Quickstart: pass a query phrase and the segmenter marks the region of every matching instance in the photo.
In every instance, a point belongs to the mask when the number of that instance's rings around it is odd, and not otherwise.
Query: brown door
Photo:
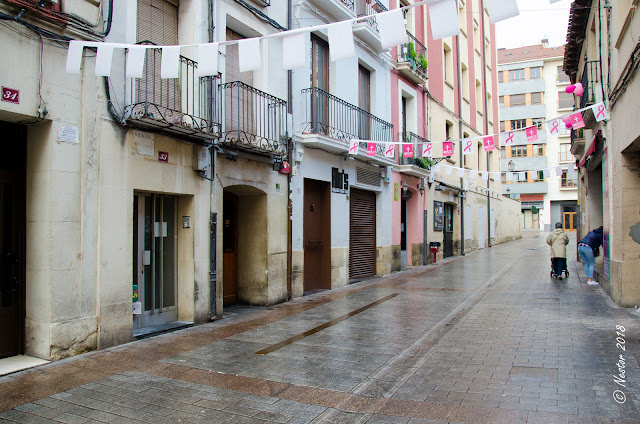
[[[4,151],[0,158],[0,318],[0,358],[12,356],[23,353],[24,339],[25,292],[25,213],[24,198],[25,164],[26,154],[25,149],[26,141],[25,130],[21,127],[0,122],[0,137],[3,141]]]
[[[238,247],[238,228],[237,224],[238,210],[238,197],[232,193],[224,191],[223,200],[223,298],[224,306],[237,303],[237,269]]]
[[[330,273],[331,254],[330,245],[330,183],[315,180],[305,179],[304,184],[304,212],[303,216],[304,222],[303,226],[304,270],[304,289],[305,293],[331,288]]]
[[[444,258],[453,256],[453,205],[449,204],[445,204],[445,214],[444,237],[443,256]]]
[[[312,34],[311,37],[311,54],[312,62],[310,78],[310,83],[311,87],[319,89],[312,92],[311,101],[311,117],[313,130],[317,133],[328,133],[331,124],[329,120],[329,45],[323,40]]]
[[[375,202],[375,194],[376,193],[352,188],[350,196],[350,238],[349,261],[349,276],[350,280],[357,280],[375,275],[375,247],[376,229],[375,220],[376,215]]]

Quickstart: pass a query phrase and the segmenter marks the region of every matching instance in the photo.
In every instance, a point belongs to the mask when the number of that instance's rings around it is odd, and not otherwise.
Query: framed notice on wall
[[[444,217],[444,213],[443,202],[438,201],[434,201],[434,231],[442,231],[443,229]]]

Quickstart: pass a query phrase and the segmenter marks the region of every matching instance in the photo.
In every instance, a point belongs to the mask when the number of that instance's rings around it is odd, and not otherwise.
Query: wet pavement
[[[551,280],[546,234],[526,234],[524,239],[456,258],[302,298],[268,308],[252,308],[219,321],[48,364],[0,378],[0,423],[160,423],[411,423],[640,423],[640,377],[639,358],[640,314],[616,306],[598,286],[588,286],[581,265],[569,257],[570,278],[562,281]],[[568,247],[575,254],[575,238]]]

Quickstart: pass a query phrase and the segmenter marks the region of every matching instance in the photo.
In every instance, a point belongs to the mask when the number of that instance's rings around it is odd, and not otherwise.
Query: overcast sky
[[[549,40],[549,45],[553,47],[565,44],[568,24],[569,11],[571,0],[562,0],[550,5],[548,0],[517,0],[520,12],[519,16],[496,23],[498,48],[513,48],[531,45],[540,44],[545,35]]]

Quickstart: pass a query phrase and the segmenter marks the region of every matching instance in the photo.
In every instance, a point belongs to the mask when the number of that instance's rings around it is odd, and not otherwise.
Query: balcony
[[[221,84],[219,88],[219,98],[220,116],[224,116],[222,135],[219,145],[267,156],[285,156],[288,151],[288,144],[286,135],[287,127],[287,102],[257,89],[242,82],[237,81]]]
[[[598,61],[586,61],[580,81],[584,88],[584,93],[580,100],[580,108],[584,108],[594,104],[602,99],[602,91],[599,78]],[[593,129],[596,123],[595,117],[592,110],[588,109],[582,113],[586,128]]]
[[[353,26],[353,33],[366,43],[378,53],[382,53],[386,50],[381,47],[378,24],[374,16],[357,22]],[[356,16],[367,16],[388,11],[388,9],[378,0],[355,0]]]
[[[576,157],[582,157],[584,150],[585,145],[584,130],[585,129],[581,128],[576,130],[574,129],[571,130],[571,147],[570,152]]]
[[[329,14],[336,22],[354,18],[355,16],[355,0],[309,0],[310,3]]]
[[[398,52],[398,61],[396,68],[400,74],[411,81],[416,84],[421,84],[426,83],[428,79],[427,62],[427,48],[415,38],[411,33],[407,31],[409,42],[399,47]]]
[[[393,125],[356,106],[349,103],[318,88],[306,88],[301,91],[303,99],[304,117],[304,125],[300,139],[301,144],[322,149],[329,152],[347,155],[351,139],[358,139],[376,141],[381,143],[393,141]],[[366,156],[366,143],[361,143],[361,154],[357,155],[360,159],[385,166],[395,165],[394,159],[384,157],[384,144],[377,144],[376,156]]]
[[[419,157],[423,144],[428,142],[427,140],[411,132],[408,132],[403,135],[401,139],[414,145],[414,157],[410,158],[406,158],[402,156],[402,149],[398,149],[401,156],[399,159],[400,166],[399,164],[397,168],[398,172],[408,175],[427,178],[431,172],[431,165],[440,160],[428,159]]]
[[[129,95],[124,111],[124,119],[127,125],[150,131],[160,132],[183,139],[203,144],[211,144],[215,138],[220,137],[221,128],[220,121],[209,105],[215,102],[215,94],[217,78],[198,78],[196,74],[197,62],[180,55],[180,68],[179,77],[174,79],[161,79],[160,72],[162,49],[146,49],[143,74],[142,78],[131,78],[124,89]],[[145,41],[143,44],[152,44]]]

